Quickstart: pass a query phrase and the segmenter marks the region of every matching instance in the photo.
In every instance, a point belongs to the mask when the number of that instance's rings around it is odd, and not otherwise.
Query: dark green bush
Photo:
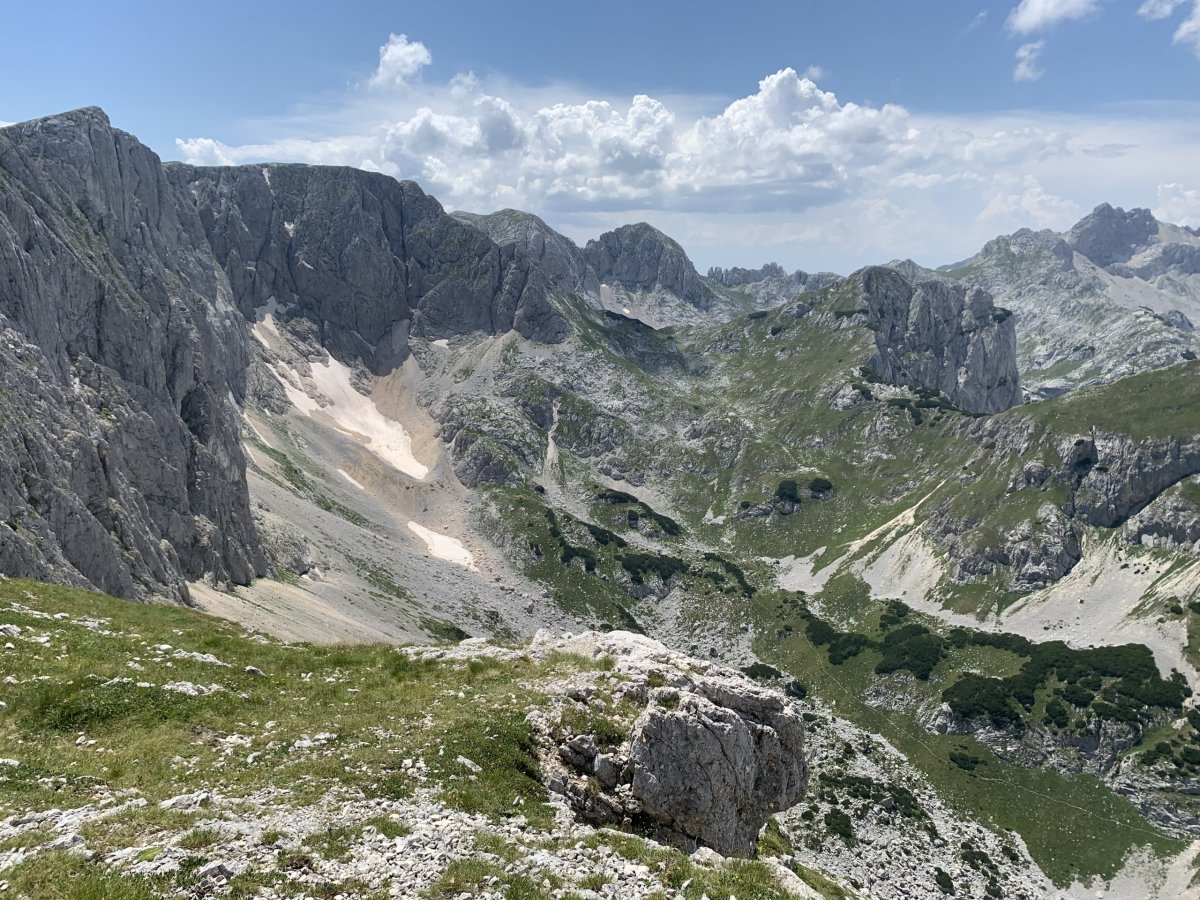
[[[946,643],[940,636],[932,633],[922,625],[910,623],[888,633],[884,638],[881,645],[883,655],[875,670],[879,675],[906,669],[922,681],[928,680],[933,669],[945,655]]]
[[[841,838],[848,846],[856,844],[852,820],[848,815],[840,810],[829,810],[824,817],[824,822],[831,832]]]
[[[801,498],[799,491],[799,487],[796,481],[791,479],[780,482],[775,492],[775,498],[783,502],[801,503]]]
[[[829,479],[819,476],[810,480],[809,485],[809,490],[815,494],[826,494],[832,492],[834,488],[833,484]]]
[[[970,753],[959,751],[952,751],[949,755],[950,762],[957,767],[965,771],[970,772],[974,771],[978,766],[984,763],[983,759]]]

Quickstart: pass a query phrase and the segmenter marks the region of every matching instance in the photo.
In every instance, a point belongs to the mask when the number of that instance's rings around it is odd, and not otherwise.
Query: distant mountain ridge
[[[1123,210],[1103,203],[1066,232],[1021,230],[992,240],[975,256],[934,273],[925,269],[921,277],[947,276],[983,286],[1017,315],[1021,367],[1028,392],[1034,398],[1059,395],[1082,386],[1110,382],[1130,374],[1165,367],[1200,355],[1200,339],[1192,325],[1200,319],[1200,238],[1192,229],[1160,222],[1146,209]]]

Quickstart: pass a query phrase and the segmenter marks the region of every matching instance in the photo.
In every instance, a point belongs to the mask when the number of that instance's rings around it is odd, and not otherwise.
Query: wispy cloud
[[[1021,0],[1020,4],[1011,11],[1007,21],[1007,27],[1011,33],[1018,35],[1027,35],[1044,31],[1059,23],[1084,18],[1096,12],[1099,8],[1099,0]]]
[[[1158,185],[1157,198],[1154,213],[1160,220],[1193,227],[1200,227],[1200,190],[1190,190],[1177,183],[1167,183]]]
[[[1020,45],[1015,54],[1017,62],[1013,72],[1013,80],[1020,82],[1031,82],[1040,79],[1044,73],[1038,66],[1039,59],[1045,47],[1045,40],[1040,40]]]
[[[1184,4],[1187,0],[1144,0],[1138,10],[1138,15],[1147,20],[1156,21],[1170,17],[1176,10]]]
[[[1196,56],[1200,59],[1200,0],[1194,0],[1193,6],[1187,17],[1179,26],[1174,35],[1174,42],[1190,46]]]
[[[964,35],[976,30],[985,24],[989,16],[989,12],[986,8],[977,13],[970,23],[960,33]]]

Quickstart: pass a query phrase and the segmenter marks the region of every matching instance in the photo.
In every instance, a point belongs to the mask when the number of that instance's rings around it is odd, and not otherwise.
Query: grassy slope
[[[1000,461],[989,458],[992,449],[966,436],[967,420],[953,411],[929,411],[918,425],[907,412],[874,403],[848,410],[831,410],[827,399],[836,385],[861,379],[858,369],[869,350],[868,333],[853,327],[830,328],[828,315],[818,327],[775,311],[707,330],[682,333],[675,339],[689,356],[712,361],[703,374],[659,384],[658,392],[687,417],[718,424],[728,439],[719,454],[711,442],[678,450],[680,463],[668,476],[669,495],[687,531],[687,545],[716,547],[745,569],[760,591],[753,599],[724,597],[721,604],[701,584],[684,603],[714,627],[719,620],[732,629],[751,618],[766,635],[775,631],[769,573],[755,562],[760,555],[808,555],[824,545],[833,549],[869,532],[933,492],[919,519],[941,503],[977,518],[976,541],[982,545],[1003,540],[1009,527],[1032,520],[1043,503],[1065,503],[1064,489],[1006,493],[1009,469],[1034,459],[1050,461],[1059,435],[1084,431],[1093,424],[1137,437],[1200,432],[1200,382],[1193,367],[1184,366],[1003,414],[1030,421],[1033,437],[1025,454]],[[783,641],[760,639],[759,653],[803,680],[820,697],[837,701],[839,713],[895,742],[962,813],[1020,833],[1041,865],[1058,881],[1114,872],[1130,848],[1144,844],[1169,853],[1180,846],[1148,825],[1131,805],[1091,777],[1072,778],[1002,762],[970,738],[927,735],[912,711],[885,713],[861,701],[877,656],[873,651],[840,667],[831,667],[799,631]],[[578,562],[567,572],[550,556],[530,570],[557,593],[604,618],[603,607],[628,607],[643,621],[653,618],[653,609],[639,608],[615,585],[610,550],[598,546],[601,577],[588,576]],[[703,524],[704,512],[726,513],[744,499],[755,505],[767,500],[784,477],[802,480],[820,472],[837,486],[829,500],[804,502],[794,515],[729,521],[723,527]],[[993,608],[1008,601],[1001,585],[992,583],[948,590],[947,601],[960,609]],[[979,648],[965,648],[943,662],[927,689],[930,699],[940,694],[952,675],[990,655]],[[950,763],[949,753],[968,747],[988,763],[971,774]],[[868,602],[843,612],[859,619],[871,615]],[[540,531],[536,520],[518,516],[520,528]],[[680,553],[670,542],[657,542],[662,553]],[[891,428],[878,431],[879,415],[890,418]],[[836,582],[824,602],[838,604]],[[827,297],[819,303],[834,306],[845,298]],[[1037,801],[1013,803],[1013,795]]]
[[[219,846],[217,832],[194,826],[206,814],[161,810],[159,801],[201,789],[240,798],[271,789],[299,809],[330,793],[367,798],[404,798],[417,786],[400,764],[405,757],[427,760],[430,780],[445,805],[499,820],[523,814],[533,829],[522,845],[480,832],[477,848],[510,859],[564,848],[556,837],[525,715],[548,698],[530,685],[604,664],[569,656],[550,656],[545,662],[477,660],[461,663],[415,662],[392,647],[284,645],[252,638],[232,623],[187,609],[133,604],[94,593],[18,580],[0,580],[0,623],[21,628],[1,657],[4,673],[17,682],[0,684],[0,745],[19,765],[0,767],[0,818],[37,810],[79,808],[113,796],[145,798],[148,805],[83,826],[88,848],[101,853],[128,846],[180,846],[194,853],[176,875],[153,877],[122,876],[101,864],[58,852],[43,853],[3,873],[15,896],[128,900],[162,896],[196,885],[196,871]],[[694,867],[684,855],[628,835],[596,831],[588,846],[608,845],[631,861],[653,865],[689,900],[708,895],[783,900],[767,868],[738,860],[717,868]],[[528,900],[550,898],[541,881],[515,875],[475,857],[451,864],[428,897],[453,897],[487,887]],[[358,883],[298,884],[282,873],[249,872],[232,880],[232,897],[251,897],[266,883],[288,895],[366,897],[372,893]],[[406,833],[403,822],[372,818],[344,823],[305,842],[302,855],[343,859],[355,837],[368,825],[390,836]],[[164,683],[219,684],[225,689],[197,698],[161,689]],[[0,847],[0,851],[40,845],[55,835],[38,829]],[[298,753],[293,744],[324,731],[337,735],[321,746]],[[463,779],[459,755],[483,765],[476,779]],[[175,650],[211,655],[227,665],[175,654]],[[225,737],[249,737],[228,753]],[[835,885],[824,885],[826,897],[845,897]]]
[[[1160,854],[1180,853],[1185,843],[1168,838],[1148,824],[1133,805],[1090,776],[1066,777],[1053,772],[1005,763],[971,737],[929,734],[920,723],[918,709],[885,710],[869,705],[865,699],[867,689],[879,679],[872,673],[880,653],[871,649],[840,665],[831,665],[825,652],[806,639],[802,622],[788,617],[779,596],[762,595],[754,601],[762,628],[756,647],[761,656],[802,681],[813,694],[832,702],[837,713],[891,741],[961,814],[1019,834],[1042,869],[1059,884],[1115,872],[1131,848],[1148,845]],[[1017,659],[1004,652],[966,648],[953,652],[936,666],[927,686],[927,695],[934,698],[966,668],[999,677],[1013,673]],[[855,601],[843,584],[831,583],[825,603],[837,606],[840,615],[859,618],[862,633],[878,636],[869,623],[878,611]],[[987,761],[971,773],[949,762],[951,752],[968,752]],[[774,630],[790,624],[794,632],[780,640]]]

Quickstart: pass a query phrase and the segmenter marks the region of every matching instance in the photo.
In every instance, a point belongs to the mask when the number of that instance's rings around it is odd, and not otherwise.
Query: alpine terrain
[[[361,169],[278,163],[214,167],[165,162],[94,106],[0,128],[0,890],[17,897],[644,898],[1200,898],[1200,281],[1200,232],[1102,203],[1065,233],[1024,230],[989,241],[974,257],[933,270],[906,260],[835,273],[715,267],[701,276],[679,243],[646,222],[626,224],[579,245],[527,211],[449,212],[416,183]]]

